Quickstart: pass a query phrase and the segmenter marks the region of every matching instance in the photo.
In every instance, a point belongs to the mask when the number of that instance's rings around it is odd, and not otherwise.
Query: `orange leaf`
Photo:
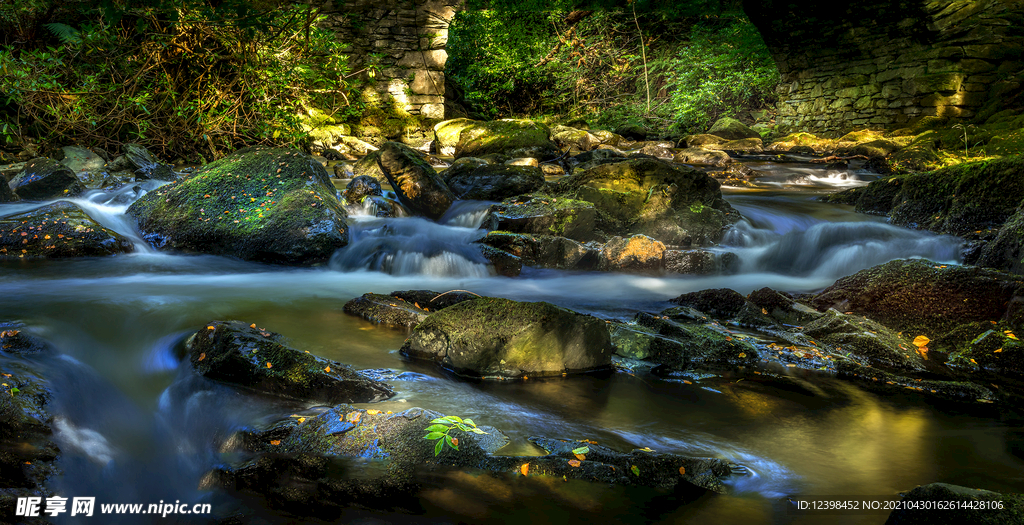
[[[454,446],[458,446],[459,442],[458,438],[452,438],[452,443]]]
[[[680,476],[681,475],[685,475],[686,473],[685,467],[681,466],[679,469]]]
[[[579,467],[581,464],[581,462],[575,459],[568,461],[569,465],[573,467]]]
[[[269,362],[267,362],[266,365],[267,368],[272,368],[272,364]]]
[[[1003,349],[1001,348],[998,349],[993,352],[995,353],[999,353],[1003,352]]]
[[[250,325],[250,329],[251,328],[255,329],[256,328],[256,324],[254,323]]]
[[[205,359],[206,356],[205,353],[201,353],[197,361],[201,361]]]
[[[528,475],[529,467],[530,463],[526,463],[521,466],[520,471],[523,476],[527,476]]]
[[[927,336],[919,335],[913,340],[913,344],[918,347],[925,347],[931,341]]]
[[[208,328],[207,329],[211,330],[215,330],[215,327],[211,325],[210,325],[206,327]]]
[[[766,309],[764,308],[762,308],[762,314],[767,315],[768,313]]]
[[[583,454],[574,454],[575,457],[580,461],[584,461],[586,458],[587,457]]]
[[[279,440],[273,440],[269,442],[271,443],[270,444],[275,446],[280,445],[281,441]]]
[[[326,371],[324,372],[330,373],[331,369],[330,366],[327,366],[324,370]]]
[[[738,354],[738,357],[741,358],[745,358],[746,356],[746,354],[745,353],[742,353]]]
[[[420,304],[419,306],[418,302],[414,302],[414,305],[416,308],[420,308]]]

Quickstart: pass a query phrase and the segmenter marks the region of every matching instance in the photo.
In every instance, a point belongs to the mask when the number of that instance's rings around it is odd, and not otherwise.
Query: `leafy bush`
[[[224,2],[219,10],[200,0],[187,0],[121,10],[108,1],[76,12],[58,11],[65,19],[42,24],[52,36],[50,45],[26,44],[0,46],[0,104],[0,118],[37,138],[109,147],[125,142],[139,142],[165,154],[189,155],[199,151],[217,156],[223,151],[254,144],[301,145],[307,138],[300,125],[298,114],[309,106],[356,108],[348,104],[352,87],[344,80],[347,69],[341,45],[330,32],[317,29],[318,11],[304,4],[252,4],[245,2]],[[22,18],[39,13],[19,12]],[[5,17],[0,23],[15,25]]]

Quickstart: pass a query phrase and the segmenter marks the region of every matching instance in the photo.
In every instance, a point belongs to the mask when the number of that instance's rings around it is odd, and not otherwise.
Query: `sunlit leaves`
[[[520,468],[520,472],[523,476],[527,476],[529,471],[530,463],[524,463]]]
[[[427,433],[424,437],[425,440],[437,440],[434,451],[436,456],[440,454],[446,443],[453,449],[458,451],[459,442],[458,438],[452,436],[451,431],[456,430],[478,434],[488,434],[479,429],[471,419],[463,419],[457,416],[446,416],[441,418],[437,418],[431,421],[431,425],[426,428]]]
[[[639,477],[640,476],[640,472],[639,468],[635,465],[632,465],[630,468],[631,471],[635,476]]]

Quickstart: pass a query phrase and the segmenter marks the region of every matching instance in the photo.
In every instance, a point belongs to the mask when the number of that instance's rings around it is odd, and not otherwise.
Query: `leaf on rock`
[[[630,469],[632,473],[638,477],[639,477],[640,473],[640,472],[639,468],[636,465],[632,465]]]
[[[918,347],[925,347],[930,342],[929,338],[923,335],[919,335],[913,340],[913,344]]]
[[[520,471],[523,476],[527,476],[528,474],[530,463],[526,463],[521,466]]]
[[[580,466],[581,464],[582,463],[578,460],[574,459],[568,461],[569,465],[575,468]]]
[[[684,466],[680,466],[682,467],[679,467],[679,471],[680,475],[684,475],[686,474],[686,470]]]
[[[589,453],[590,450],[588,446],[584,446],[572,450],[573,455],[584,454]]]

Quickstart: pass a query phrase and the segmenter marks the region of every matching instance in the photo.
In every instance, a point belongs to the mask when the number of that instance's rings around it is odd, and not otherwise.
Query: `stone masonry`
[[[375,72],[362,71],[363,78],[371,79],[373,87],[363,95],[370,99],[392,98],[397,106],[415,115],[433,119],[444,118],[444,68],[447,58],[448,26],[454,17],[461,0],[330,0],[322,6],[328,18],[325,24],[337,34],[339,39],[350,44],[349,64],[353,72],[372,66]]]
[[[763,36],[782,73],[777,123],[785,129],[821,132],[842,132],[854,128],[892,129],[927,115],[971,119],[990,102],[1011,98],[1021,91],[1020,79],[1024,66],[1024,3],[1020,0],[924,0],[904,1],[882,0],[820,2],[816,0],[746,0],[743,7]]]

